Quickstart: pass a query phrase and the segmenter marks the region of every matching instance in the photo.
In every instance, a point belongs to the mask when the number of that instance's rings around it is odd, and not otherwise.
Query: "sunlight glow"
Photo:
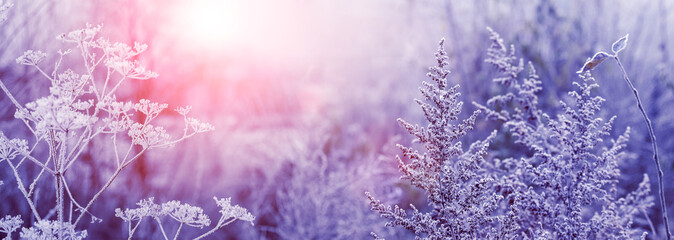
[[[240,1],[236,1],[199,0],[197,1],[186,1],[187,4],[180,7],[178,18],[181,25],[181,29],[185,29],[190,37],[192,36],[196,43],[209,45],[209,47],[213,47],[240,43],[243,35],[245,35],[245,26],[246,24],[244,10]]]

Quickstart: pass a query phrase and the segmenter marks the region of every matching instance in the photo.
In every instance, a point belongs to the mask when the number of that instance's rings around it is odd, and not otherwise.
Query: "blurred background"
[[[559,111],[559,101],[565,99],[583,62],[597,51],[608,51],[611,43],[629,32],[630,42],[621,57],[642,98],[656,130],[666,184],[674,181],[674,118],[674,82],[671,55],[674,45],[669,36],[674,30],[674,1],[570,1],[478,0],[474,1],[390,0],[333,1],[327,0],[213,0],[155,0],[57,1],[16,1],[0,31],[0,78],[23,104],[48,93],[48,83],[34,69],[14,63],[16,58],[29,48],[50,53],[47,60],[54,61],[57,50],[68,47],[54,37],[84,27],[86,23],[104,25],[101,36],[116,42],[149,44],[148,50],[137,59],[160,75],[155,79],[127,82],[117,99],[135,101],[144,98],[169,104],[169,108],[192,104],[192,115],[212,123],[217,130],[191,139],[171,149],[155,149],[128,168],[95,205],[91,212],[105,222],[86,225],[91,239],[113,239],[128,233],[121,219],[114,217],[114,208],[133,208],[139,200],[154,196],[157,202],[176,200],[203,207],[213,220],[219,217],[212,196],[228,197],[258,217],[254,226],[238,221],[213,234],[213,239],[367,239],[372,231],[392,239],[410,237],[406,231],[383,228],[383,221],[369,208],[365,190],[391,204],[425,206],[425,196],[398,179],[395,143],[409,143],[411,139],[396,123],[397,117],[423,124],[423,113],[412,100],[421,96],[416,90],[435,61],[433,54],[440,39],[445,38],[450,60],[450,85],[460,84],[465,115],[475,110],[471,102],[483,103],[500,89],[491,82],[495,70],[484,61],[489,41],[486,27],[491,27],[516,48],[516,54],[533,63],[542,79],[541,108],[551,114]],[[613,61],[593,71],[600,85],[597,93],[607,99],[602,114],[618,116],[613,132],[616,136],[629,126],[633,129],[629,147],[633,160],[622,164],[622,191],[634,190],[645,172],[656,180],[648,134],[633,98]],[[114,171],[103,143],[92,143],[76,171],[69,175],[76,195],[92,195]],[[0,215],[29,213],[10,176],[11,171],[0,170],[4,185],[0,186]],[[22,123],[13,119],[15,110],[5,94],[0,95],[0,128],[7,136],[20,137],[29,133]],[[462,140],[468,143],[483,138],[495,128],[497,123],[481,119],[475,131]],[[182,130],[182,117],[169,111],[159,120],[178,136]],[[161,234],[155,225],[145,223],[134,236],[151,240]],[[648,214],[657,227],[662,225],[657,203]],[[665,185],[672,217],[674,184]],[[52,183],[44,181],[44,195],[48,198]],[[79,59],[67,59],[66,66],[77,66]],[[196,236],[197,232],[186,232],[184,237]]]

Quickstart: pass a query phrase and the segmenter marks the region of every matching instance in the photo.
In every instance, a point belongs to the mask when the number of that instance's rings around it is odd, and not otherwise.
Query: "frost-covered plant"
[[[158,75],[144,68],[135,58],[147,49],[147,45],[136,43],[132,47],[122,43],[112,43],[104,38],[96,37],[102,27],[87,25],[86,28],[57,36],[59,40],[71,45],[75,50],[59,50],[51,70],[44,69],[47,53],[29,50],[16,59],[17,63],[35,68],[50,84],[49,94],[22,105],[1,81],[0,86],[16,109],[15,118],[22,121],[35,138],[29,140],[10,139],[0,132],[0,163],[6,163],[12,171],[19,190],[25,199],[36,222],[33,227],[23,231],[22,235],[35,237],[56,234],[59,239],[85,237],[86,231],[79,233],[74,230],[86,215],[98,221],[89,211],[95,202],[110,186],[123,170],[150,149],[169,147],[199,133],[213,130],[213,126],[187,116],[190,107],[180,107],[175,110],[184,117],[185,127],[181,135],[172,138],[162,126],[155,126],[153,122],[168,105],[156,103],[143,99],[136,103],[118,101],[115,92],[129,79],[146,80]],[[93,196],[76,196],[69,182],[73,180],[69,170],[76,168],[83,154],[92,141],[107,140],[114,156],[100,156],[100,161],[110,161],[115,167],[105,183]],[[46,214],[39,206],[50,206],[35,194],[37,182],[47,178],[55,184],[55,219],[51,221],[53,214]],[[77,51],[83,65],[82,70],[64,69],[63,59]],[[22,175],[20,169],[31,164],[37,166],[40,172],[35,175]],[[47,156],[37,154],[38,149],[46,149]]]
[[[160,205],[154,203],[154,197],[138,202],[138,208],[122,210],[118,208],[115,210],[116,216],[128,222],[128,229],[129,235],[128,239],[132,238],[137,228],[145,217],[150,217],[156,221],[165,240],[169,239],[161,220],[162,217],[168,216],[180,224],[172,239],[177,239],[184,225],[201,228],[210,226],[211,222],[208,216],[204,214],[202,208],[189,205],[174,200]],[[201,239],[211,234],[217,230],[237,220],[247,221],[253,224],[256,218],[244,208],[237,205],[231,206],[231,198],[219,199],[214,197],[215,202],[220,208],[221,216],[215,226],[209,231],[194,239]]]
[[[526,156],[512,157],[497,162],[497,166],[504,171],[500,188],[509,203],[507,215],[515,215],[519,226],[518,235],[527,238],[539,237],[561,239],[599,239],[609,237],[627,239],[641,235],[640,231],[632,227],[632,221],[654,203],[649,195],[648,180],[646,176],[638,189],[621,198],[617,197],[617,185],[620,174],[617,164],[627,158],[624,151],[629,135],[629,128],[615,140],[609,138],[615,116],[606,121],[598,116],[604,98],[593,95],[593,89],[599,87],[588,71],[578,74],[582,81],[573,83],[579,89],[569,92],[570,101],[560,101],[561,112],[554,117],[539,111],[536,105],[540,82],[531,63],[528,77],[521,77],[522,59],[518,64],[513,50],[505,47],[503,41],[497,33],[490,29],[492,43],[488,51],[489,61],[503,74],[494,80],[507,90],[487,101],[491,108],[476,104],[480,109],[484,110],[489,118],[500,120],[511,135],[515,137],[515,142],[525,147],[529,152]],[[611,140],[607,145],[604,140]]]
[[[435,84],[423,83],[422,93],[426,99],[416,101],[422,108],[428,122],[426,128],[399,120],[402,126],[425,147],[424,153],[412,147],[399,146],[404,155],[412,161],[406,164],[399,156],[398,161],[404,178],[427,193],[430,212],[423,212],[412,206],[411,214],[397,206],[393,209],[368,194],[372,208],[389,221],[387,226],[402,226],[424,239],[620,239],[645,238],[647,233],[632,224],[634,219],[642,216],[648,219],[646,213],[653,204],[653,199],[650,195],[649,180],[646,175],[637,189],[622,197],[618,197],[618,163],[627,158],[625,150],[629,135],[629,128],[614,140],[610,138],[614,117],[605,120],[599,116],[604,99],[593,94],[598,85],[588,71],[579,74],[581,81],[574,83],[578,90],[568,92],[569,100],[560,101],[561,112],[549,115],[540,110],[537,95],[543,88],[533,65],[529,63],[529,74],[523,77],[524,61],[515,57],[514,47],[507,48],[498,34],[490,29],[492,42],[486,62],[493,64],[502,74],[493,80],[505,89],[487,101],[489,107],[474,103],[489,118],[503,123],[504,133],[514,137],[514,142],[527,150],[520,156],[507,156],[503,159],[486,158],[490,142],[498,136],[494,131],[486,140],[474,142],[465,153],[458,139],[473,128],[478,111],[461,123],[455,124],[462,104],[458,100],[457,86],[446,90],[446,55],[441,45],[436,56],[438,63],[429,74]]]
[[[424,145],[425,153],[414,148],[398,145],[405,158],[411,159],[411,163],[405,163],[401,157],[397,157],[400,169],[404,174],[402,178],[408,180],[412,185],[425,191],[428,195],[428,201],[431,208],[430,212],[422,212],[412,205],[412,215],[408,217],[406,211],[396,205],[394,209],[382,203],[370,194],[366,193],[371,202],[371,207],[389,221],[386,226],[401,226],[415,233],[417,238],[430,239],[489,239],[506,237],[513,230],[508,218],[495,213],[504,197],[500,193],[493,191],[495,178],[484,159],[491,141],[497,133],[493,132],[486,140],[474,142],[465,152],[459,139],[473,129],[479,111],[475,111],[468,119],[457,121],[463,104],[459,99],[458,85],[447,89],[447,57],[442,40],[436,55],[437,65],[430,68],[429,76],[433,83],[423,82],[423,86],[420,90],[425,100],[416,100],[423,110],[429,126],[425,127],[411,124],[401,119],[397,120],[408,132],[416,137],[416,141]]]
[[[35,223],[31,228],[22,228],[22,231],[20,235],[21,239],[42,240],[62,239],[71,240],[81,240],[87,237],[87,230],[77,231],[75,230],[75,226],[67,222],[60,222],[48,220],[42,220]]]
[[[254,211],[258,217],[256,232],[238,237],[248,239],[367,239],[370,231],[375,231],[402,239],[398,231],[388,231],[383,225],[384,220],[371,213],[369,206],[360,195],[376,183],[379,187],[392,185],[391,166],[375,158],[379,153],[374,148],[368,149],[363,146],[372,140],[363,136],[363,131],[360,127],[326,124],[311,127],[312,131],[294,134],[294,139],[304,138],[301,143],[291,144],[293,150],[281,155],[278,151],[270,151],[274,156],[273,161],[281,164],[276,168],[265,166],[264,170],[272,172],[266,176],[259,174],[251,185],[257,191],[245,197],[258,203],[253,205]]]
[[[358,202],[354,202],[344,196],[352,182],[345,173],[348,170],[335,171],[329,168],[337,164],[337,159],[331,158],[319,150],[310,156],[299,156],[290,163],[284,164],[276,181],[280,185],[271,193],[277,209],[271,216],[274,227],[268,231],[282,239],[291,239],[302,238],[315,239],[319,238],[342,239],[354,238],[350,223],[349,221],[338,221],[342,219],[352,219],[354,224],[361,222],[358,210]]]
[[[17,215],[18,216],[5,216],[4,218],[0,219],[0,232],[7,234],[5,239],[12,239],[12,233],[18,229],[23,223],[23,219],[22,221],[21,216]]]

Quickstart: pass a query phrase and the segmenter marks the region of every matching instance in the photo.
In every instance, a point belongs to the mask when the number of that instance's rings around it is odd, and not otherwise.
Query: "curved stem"
[[[225,223],[223,225],[224,219],[222,216],[218,223],[214,228],[207,232],[194,239],[194,240],[198,240],[203,238],[213,233],[217,230],[227,225],[228,225],[236,220],[237,220],[237,218],[233,218]]]
[[[668,213],[666,205],[663,183],[663,174],[658,157],[658,152],[657,148],[656,139],[652,125],[651,121],[647,115],[645,111],[641,101],[639,97],[637,89],[634,87],[618,57],[614,55],[614,58],[623,74],[624,79],[633,92],[637,102],[638,107],[640,110],[646,122],[648,128],[649,134],[651,140],[653,151],[653,158],[657,169],[658,175],[659,192],[660,204],[662,210],[663,220],[665,225],[666,235],[668,240],[671,240],[671,235],[669,225],[668,217],[667,215]]]

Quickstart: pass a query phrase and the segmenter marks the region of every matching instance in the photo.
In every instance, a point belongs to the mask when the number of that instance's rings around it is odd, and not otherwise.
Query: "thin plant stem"
[[[59,230],[58,231],[58,239],[63,239],[63,233],[62,228],[63,230],[64,204],[63,198],[64,193],[63,189],[62,180],[63,175],[59,172],[55,177],[56,188],[57,194],[56,202],[57,206],[57,217]]]
[[[157,222],[162,233],[165,240],[168,240],[168,238],[166,234],[162,224],[159,218],[155,217],[155,219]]]
[[[652,125],[651,121],[645,111],[641,101],[637,90],[632,83],[629,78],[623,66],[618,57],[619,56],[613,56],[623,74],[624,79],[633,92],[637,102],[638,107],[640,110],[646,122],[648,128],[649,134],[651,140],[653,151],[653,158],[657,169],[658,175],[659,192],[660,204],[662,211],[662,215],[665,226],[665,230],[666,234],[668,240],[671,240],[671,235],[669,225],[668,217],[667,215],[668,213],[666,205],[663,183],[663,174],[658,157],[658,152],[657,148],[656,139]]]
[[[82,210],[82,212],[75,221],[73,225],[77,225],[81,219],[85,214],[91,206],[96,199],[109,187],[117,176],[121,172],[122,168],[118,168],[108,180],[104,186],[100,189]]]
[[[2,89],[8,97],[13,104],[14,102],[14,104],[18,110],[23,110],[23,108],[21,104],[15,99],[11,93],[7,88],[1,80],[0,82],[0,88],[2,88]]]
[[[71,205],[73,204],[80,210],[84,208],[75,200],[75,199],[72,194],[65,178],[63,178],[63,186],[66,191],[67,192],[70,199]],[[72,223],[72,219],[68,222],[71,223]],[[71,212],[71,219],[72,217],[72,210]],[[92,216],[94,215],[90,213]]]
[[[179,235],[183,225],[183,223],[181,222],[174,236],[173,240],[177,240],[178,236]]]
[[[129,236],[128,239],[131,240],[133,235],[139,226],[143,219],[141,217],[139,220],[133,228],[133,229],[130,228]],[[131,225],[131,222],[130,223]]]
[[[31,200],[29,193],[27,192],[23,183],[16,168],[10,160],[7,160],[7,162],[10,166],[11,167],[15,177],[17,181],[18,187],[20,191],[23,195],[27,202],[32,212],[34,217],[39,221],[43,220],[42,219],[37,210],[35,206]]]
[[[38,66],[37,65],[33,65],[42,75],[48,79],[53,83],[54,81],[55,80],[51,77]]]
[[[237,220],[237,218],[233,218],[225,223],[223,225],[224,220],[225,219],[221,218],[217,226],[212,229],[209,231],[194,239],[194,240],[198,240],[203,238],[213,233],[217,230],[227,225],[228,225],[236,220]]]
[[[143,150],[130,159],[129,162],[122,166],[117,168],[116,170],[110,177],[102,188],[95,194],[93,198],[89,201],[73,224],[75,226],[77,225],[84,215],[89,209],[92,205],[94,201],[98,199],[100,196],[112,183],[125,167],[140,156],[145,152],[145,148]]]
[[[648,215],[644,209],[639,209],[640,213],[642,213],[647,221],[649,225],[650,229],[654,236],[657,236],[657,232],[656,231],[653,223]]]

